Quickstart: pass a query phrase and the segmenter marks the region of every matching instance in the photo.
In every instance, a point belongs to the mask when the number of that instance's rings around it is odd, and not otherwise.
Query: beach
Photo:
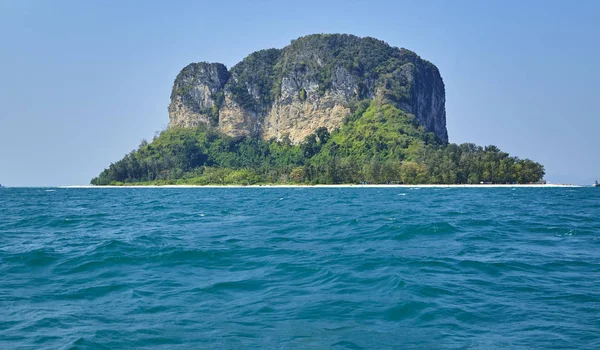
[[[418,185],[396,184],[343,184],[321,185],[306,185],[300,184],[296,185],[288,184],[272,184],[270,185],[127,185],[117,186],[109,185],[105,186],[83,185],[74,185],[56,186],[59,188],[546,188],[569,187],[584,187],[580,185],[564,184],[422,184]]]

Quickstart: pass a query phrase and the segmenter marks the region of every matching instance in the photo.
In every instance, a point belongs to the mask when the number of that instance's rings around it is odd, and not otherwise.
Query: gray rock
[[[250,55],[228,71],[224,65],[217,63],[193,63],[184,68],[176,78],[172,91],[169,112],[171,127],[193,127],[202,124],[212,126],[229,135],[239,137],[253,135],[266,139],[287,136],[295,143],[300,142],[319,127],[324,126],[331,130],[341,126],[345,117],[349,115],[353,104],[364,99],[373,99],[392,104],[408,113],[412,114],[425,129],[436,134],[441,139],[447,142],[444,83],[436,67],[409,50],[395,48],[375,39],[336,34],[332,35],[312,35],[295,40],[288,46],[280,50],[273,49],[259,51]]]

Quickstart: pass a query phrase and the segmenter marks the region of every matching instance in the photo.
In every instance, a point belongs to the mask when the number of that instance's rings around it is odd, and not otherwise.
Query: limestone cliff
[[[251,54],[228,71],[224,65],[217,63],[193,63],[184,68],[176,78],[172,91],[169,112],[171,127],[191,127],[203,124],[212,126],[229,135],[236,136],[258,135],[264,139],[288,137],[296,144],[323,125],[331,130],[341,126],[356,102],[366,99],[373,99],[393,104],[406,112],[414,115],[421,125],[444,141],[448,140],[446,125],[444,84],[437,67],[408,50],[392,47],[377,39],[335,34],[331,35],[311,35],[297,39],[283,49],[262,50]]]

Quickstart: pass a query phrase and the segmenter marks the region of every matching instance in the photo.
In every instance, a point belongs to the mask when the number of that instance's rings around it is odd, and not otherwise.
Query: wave
[[[600,219],[597,214],[600,191],[589,189],[516,190],[498,189],[422,189],[416,192],[409,188],[319,189],[292,188],[250,189],[204,189],[200,192],[178,189],[105,191],[80,188],[47,193],[39,189],[12,189],[1,196],[0,211],[0,326],[8,335],[0,340],[6,348],[284,348],[288,347],[407,348],[465,347],[484,348],[597,348],[600,342],[597,330],[597,302],[600,298],[596,283],[600,278]]]

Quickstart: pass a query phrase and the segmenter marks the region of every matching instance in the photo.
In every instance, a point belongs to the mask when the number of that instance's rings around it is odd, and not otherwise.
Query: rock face
[[[170,124],[173,126],[190,127],[194,127],[200,124],[210,124],[218,122],[218,106],[222,97],[224,87],[229,78],[229,73],[227,69],[223,64],[215,63],[210,64],[206,63],[195,63],[187,66],[180,72],[174,84],[171,95],[171,102],[169,106]]]
[[[262,50],[251,54],[228,71],[221,63],[193,63],[184,68],[175,79],[169,107],[170,127],[193,127],[202,124],[212,126],[231,136],[259,136],[264,139],[289,137],[292,142],[297,143],[323,125],[331,130],[341,126],[356,102],[367,99],[390,103],[414,116],[425,129],[436,134],[441,139],[447,142],[444,84],[437,67],[408,50],[395,48],[377,39],[335,34],[331,35],[311,35],[297,39],[283,49]]]

